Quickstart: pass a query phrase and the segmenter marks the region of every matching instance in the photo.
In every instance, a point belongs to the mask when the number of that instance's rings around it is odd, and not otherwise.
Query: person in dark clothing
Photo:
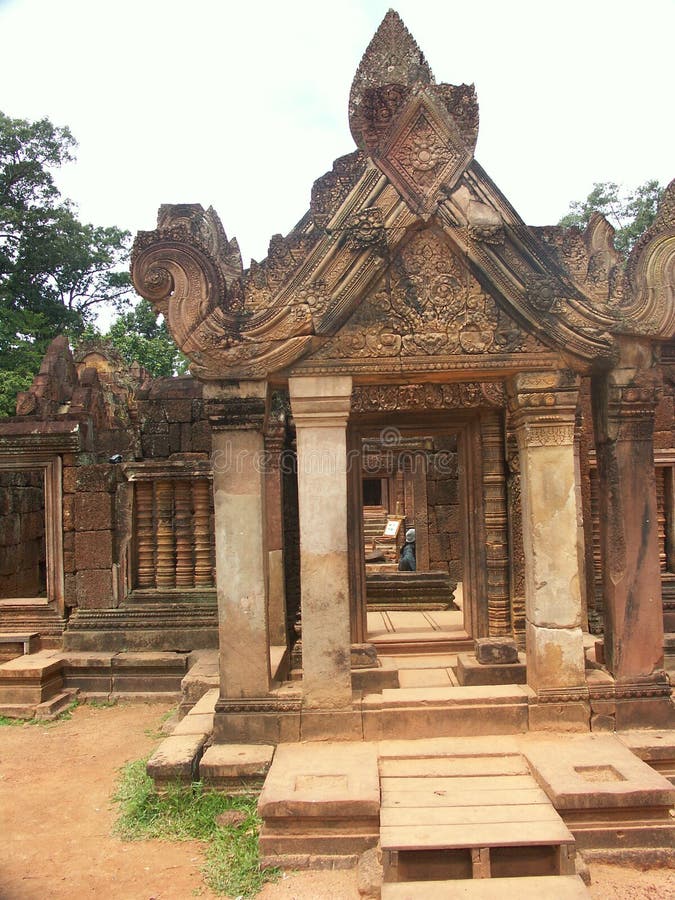
[[[414,528],[411,528],[406,531],[405,542],[401,549],[398,567],[398,571],[416,571],[416,552],[415,547],[416,533]]]

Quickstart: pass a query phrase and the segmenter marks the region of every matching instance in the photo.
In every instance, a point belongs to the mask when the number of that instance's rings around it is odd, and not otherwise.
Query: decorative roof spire
[[[410,88],[417,83],[434,84],[434,76],[422,52],[396,11],[389,9],[367,48],[359,65],[352,84],[349,103],[350,126],[356,143],[361,145],[360,129],[357,123],[360,118],[360,109],[367,91],[394,84]]]

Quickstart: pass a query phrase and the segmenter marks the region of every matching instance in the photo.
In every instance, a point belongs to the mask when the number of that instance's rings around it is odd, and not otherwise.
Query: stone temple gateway
[[[272,238],[268,259],[244,272],[236,241],[228,240],[214,211],[195,206],[162,206],[156,231],[138,234],[133,257],[133,283],[164,315],[180,348],[188,355],[211,408],[221,679],[215,729],[220,739],[277,740],[297,732],[300,710],[331,713],[320,720],[341,735],[353,729],[351,666],[368,644],[360,507],[360,467],[352,463],[365,437],[390,429],[416,435],[455,434],[463,478],[465,620],[472,637],[511,635],[514,622],[514,546],[522,551],[522,628],[527,658],[527,681],[545,718],[552,701],[583,718],[589,701],[582,634],[589,611],[579,524],[580,385],[589,381],[595,448],[606,665],[613,678],[616,703],[630,720],[671,702],[663,668],[663,616],[652,433],[661,377],[658,348],[675,332],[673,186],[669,190],[656,222],[622,268],[608,223],[598,214],[585,231],[527,227],[473,156],[478,130],[478,105],[473,86],[437,84],[422,53],[395,14],[389,14],[371,42],[356,73],[349,98],[350,126],[357,148],[314,184],[309,211],[288,236]],[[293,702],[273,691],[269,665],[269,621],[280,581],[279,555],[270,545],[265,473],[260,471],[274,391],[287,391],[296,430],[302,634],[302,695]],[[513,493],[516,480],[520,499],[519,522],[513,522]]]
[[[42,634],[42,648],[64,648],[39,669],[15,660],[0,667],[0,701],[14,704],[65,666],[63,683],[93,691],[106,683],[162,690],[171,656],[218,647],[219,675],[211,747],[406,738],[555,730],[607,732],[675,727],[670,680],[675,612],[675,181],[667,189],[655,221],[624,261],[614,247],[612,226],[596,213],[585,230],[527,226],[474,157],[480,116],[474,86],[437,83],[423,55],[395,12],[389,11],[362,58],[351,88],[348,115],[356,148],[313,184],[309,211],[287,236],[273,236],[267,259],[244,270],[236,239],[228,239],[215,210],[187,204],[161,207],[156,230],[137,234],[132,261],[133,284],[165,318],[177,345],[190,358],[192,377],[150,380],[140,369],[123,370],[104,348],[83,348],[76,357],[57,339],[30,391],[18,397],[17,416],[0,424],[0,490],[4,491],[0,621],[4,637],[28,630]],[[392,657],[460,652],[459,679],[426,695],[404,690]],[[417,572],[392,572],[406,528],[416,527]],[[299,779],[338,778],[316,749]],[[366,802],[360,814],[369,835],[374,813]],[[198,764],[203,738],[186,764]]]

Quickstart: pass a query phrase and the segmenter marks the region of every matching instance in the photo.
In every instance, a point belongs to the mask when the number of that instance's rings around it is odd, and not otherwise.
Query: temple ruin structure
[[[514,642],[525,666],[517,730],[554,727],[610,731],[636,726],[673,727],[673,705],[667,667],[675,625],[675,181],[666,190],[656,219],[625,261],[614,247],[612,226],[596,213],[586,229],[527,226],[474,156],[480,118],[474,86],[437,83],[426,60],[396,14],[389,12],[364,54],[349,94],[349,121],[356,148],[314,182],[308,211],[287,236],[273,235],[267,258],[244,269],[236,239],[228,239],[215,210],[194,204],[162,205],[155,230],[138,233],[131,262],[134,286],[164,317],[180,350],[190,359],[191,376],[155,380],[103,347],[83,347],[73,356],[64,338],[56,338],[31,389],[18,397],[16,416],[0,423],[0,630],[4,636],[26,632],[80,660],[81,679],[95,678],[83,661],[87,653],[180,653],[219,648],[219,693],[214,722],[215,742],[276,744],[304,738],[376,739],[389,735],[388,710],[353,688],[377,683],[380,655],[445,647],[472,656],[477,641]],[[400,544],[411,525],[416,531],[417,571],[406,578],[395,571]],[[388,602],[398,615],[386,614],[391,633],[372,624]],[[426,615],[424,629],[414,626],[412,612]]]

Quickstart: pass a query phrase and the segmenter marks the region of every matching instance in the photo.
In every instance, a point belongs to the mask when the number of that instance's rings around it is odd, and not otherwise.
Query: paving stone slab
[[[590,893],[578,876],[531,876],[522,878],[494,878],[471,880],[409,882],[405,883],[382,884],[381,900],[465,900],[505,900],[516,897],[520,900],[543,900],[548,897],[557,900],[579,900],[590,897]]]
[[[259,800],[259,811],[262,817],[313,816],[351,818],[379,816],[380,790],[376,745],[369,743],[309,743],[305,744],[286,744],[278,746],[272,765]]]
[[[209,690],[196,702],[192,708],[191,713],[194,714],[213,713],[215,709],[215,706],[219,698],[219,688]]]
[[[398,759],[383,759],[380,763],[380,777],[443,777],[507,775],[530,775],[530,768],[521,754],[514,755],[487,757],[446,757],[423,759],[416,758]]]
[[[275,751],[275,747],[271,745],[215,744],[206,750],[200,762],[199,769],[200,776],[203,780],[214,783],[226,780],[233,780],[252,777],[261,778],[265,776],[269,770]]]
[[[587,735],[547,741],[523,742],[523,752],[529,762],[535,777],[546,792],[557,810],[599,809],[627,807],[671,807],[675,801],[675,790],[668,780],[637,757],[616,736],[602,735]]]
[[[158,788],[164,787],[171,782],[189,783],[196,779],[198,762],[201,756],[206,739],[206,735],[189,735],[171,736],[162,742],[147,763],[146,770]]]
[[[382,794],[382,806],[403,808],[434,807],[448,807],[448,795],[446,791],[437,792],[430,789],[425,791],[395,791],[384,788]],[[510,788],[485,790],[481,795],[481,803],[487,805],[501,805],[506,806],[528,804],[550,803],[546,794],[540,787],[517,789]],[[466,791],[456,791],[452,793],[452,805],[456,807],[472,807],[476,805],[476,793],[473,789]]]
[[[452,825],[467,825],[491,822],[505,822],[516,823],[560,821],[560,817],[542,793],[539,803],[508,804],[463,806],[456,804],[434,807],[422,806],[416,807],[412,806],[400,807],[383,806],[380,813],[380,822],[382,827]]]
[[[180,721],[173,729],[172,735],[178,735],[199,734],[210,735],[213,730],[213,713],[196,713],[191,712]]]

